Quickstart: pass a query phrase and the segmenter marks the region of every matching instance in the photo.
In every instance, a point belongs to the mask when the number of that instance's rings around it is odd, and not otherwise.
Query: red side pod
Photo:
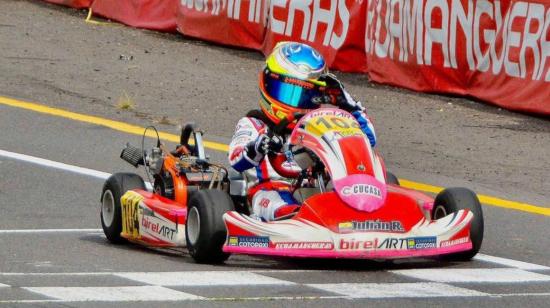
[[[141,190],[135,190],[139,193],[145,198],[143,201],[148,207],[156,213],[173,222],[179,224],[184,225],[186,222],[187,213],[187,209],[186,205],[181,204],[172,200],[161,196],[156,194]]]

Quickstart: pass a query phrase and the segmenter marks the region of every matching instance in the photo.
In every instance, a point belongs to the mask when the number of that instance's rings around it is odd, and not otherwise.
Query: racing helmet
[[[323,57],[317,50],[306,44],[294,42],[279,42],[272,52],[267,58],[265,68],[260,72],[259,81],[260,95],[261,93],[260,106],[262,111],[274,124],[278,124],[281,120],[290,114],[297,112],[304,113],[311,109],[315,109],[319,107],[319,103],[315,102],[315,98],[323,95],[326,87],[326,83],[319,79],[323,74],[327,73],[326,63]],[[296,123],[291,123],[288,128],[292,128]]]

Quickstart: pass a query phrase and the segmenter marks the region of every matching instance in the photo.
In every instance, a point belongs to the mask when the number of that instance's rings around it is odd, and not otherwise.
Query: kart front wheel
[[[471,211],[474,216],[471,223],[470,230],[470,236],[472,243],[472,249],[468,251],[460,252],[447,255],[445,258],[458,261],[465,261],[469,260],[477,254],[480,249],[483,240],[484,230],[484,224],[482,208],[478,198],[474,192],[465,188],[447,188],[439,193],[435,200],[432,212],[432,219],[438,219],[463,209],[467,209]]]
[[[101,210],[100,215],[102,227],[105,235],[110,242],[116,244],[125,243],[126,239],[121,236],[122,227],[121,198],[128,190],[139,189],[146,190],[146,188],[143,180],[139,175],[131,173],[115,173],[107,179],[103,187],[101,198]]]
[[[210,264],[221,263],[229,258],[229,254],[223,252],[222,248],[227,236],[226,228],[223,219],[223,214],[234,209],[233,203],[229,195],[223,191],[214,189],[212,190],[201,190],[194,193],[189,200],[186,225],[186,240],[189,253],[194,260],[198,263],[205,263]]]

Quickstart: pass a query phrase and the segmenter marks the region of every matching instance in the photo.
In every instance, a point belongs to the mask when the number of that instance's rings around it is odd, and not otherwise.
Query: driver
[[[365,108],[346,91],[343,85],[334,75],[329,73],[322,55],[313,48],[303,43],[289,42],[280,42],[267,58],[265,68],[260,72],[259,81],[261,111],[254,110],[238,121],[229,149],[229,162],[235,170],[244,174],[252,185],[248,192],[248,197],[251,202],[253,212],[251,216],[267,221],[278,220],[293,216],[300,206],[292,196],[290,180],[276,173],[266,155],[269,150],[277,152],[282,149],[286,136],[277,136],[269,137],[267,133],[285,117],[296,112],[305,113],[313,109],[319,108],[321,104],[332,104],[351,113],[357,120],[373,147],[377,141],[373,126],[366,114]],[[288,162],[286,168],[300,168],[293,162]],[[292,129],[295,123],[289,123],[288,129]]]

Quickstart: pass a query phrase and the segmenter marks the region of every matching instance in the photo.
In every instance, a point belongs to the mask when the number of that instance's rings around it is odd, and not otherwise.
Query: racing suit
[[[269,139],[266,135],[269,129],[268,125],[259,119],[248,117],[243,117],[237,123],[233,137],[229,147],[229,161],[232,168],[241,173],[246,177],[248,184],[248,197],[251,201],[253,214],[251,215],[266,221],[284,218],[291,215],[300,207],[290,191],[290,180],[283,177],[276,172],[270,162],[265,149],[262,152],[262,145]],[[358,121],[363,131],[367,136],[372,146],[376,144],[376,136],[373,126],[360,102],[355,101],[344,91],[346,98],[344,104],[340,104],[340,108],[351,112]],[[300,167],[294,162],[290,161],[286,167],[292,169]]]

